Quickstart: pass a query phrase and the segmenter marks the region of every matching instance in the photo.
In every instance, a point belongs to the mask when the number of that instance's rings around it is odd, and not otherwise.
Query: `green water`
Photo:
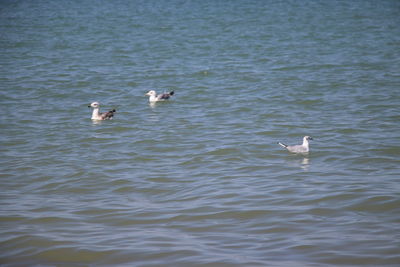
[[[0,101],[2,109],[0,120],[0,265],[5,266],[396,266],[400,263],[400,167],[400,73],[400,3],[395,1],[113,1],[0,1]],[[91,112],[87,107],[92,101],[100,101],[102,110],[117,109],[114,120],[94,123],[90,120]],[[300,144],[304,135],[313,136],[309,155],[291,155],[276,143]],[[144,94],[151,89],[161,92],[174,90],[175,94],[169,102],[150,105]]]

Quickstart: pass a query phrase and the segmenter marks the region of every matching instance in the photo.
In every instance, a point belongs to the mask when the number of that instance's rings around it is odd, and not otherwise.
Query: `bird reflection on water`
[[[284,165],[295,168],[299,168],[303,170],[304,171],[309,171],[310,166],[311,164],[309,156],[307,156],[293,155],[286,159],[286,164]]]

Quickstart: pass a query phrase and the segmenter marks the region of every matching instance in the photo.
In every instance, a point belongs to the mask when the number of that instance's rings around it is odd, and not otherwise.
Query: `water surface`
[[[341,266],[397,266],[400,262],[400,168],[400,95],[400,5],[398,1],[189,1],[42,1],[3,1],[0,5],[0,100],[2,111],[0,118],[0,180],[0,263],[4,266]],[[90,111],[86,106],[93,101],[101,102],[103,110],[118,109],[114,120],[95,123],[90,120]],[[278,141],[291,144],[299,144],[305,134],[314,138],[309,155],[292,155],[277,145]],[[149,105],[144,94],[151,89],[176,92],[171,102]]]

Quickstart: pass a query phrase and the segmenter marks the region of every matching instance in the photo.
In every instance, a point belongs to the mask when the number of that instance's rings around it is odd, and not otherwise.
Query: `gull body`
[[[114,109],[107,112],[100,112],[100,103],[98,102],[94,102],[87,106],[93,108],[91,120],[105,120],[112,119],[116,110]]]
[[[313,140],[313,138],[309,136],[304,136],[303,141],[304,142],[300,145],[296,145],[290,146],[280,142],[278,142],[278,144],[287,149],[289,152],[294,153],[308,153],[310,149],[309,148],[309,140]]]
[[[149,96],[149,102],[156,102],[168,100],[174,93],[174,91],[168,92],[170,93],[165,93],[159,94],[157,95],[156,91],[152,90],[151,90],[144,95]]]

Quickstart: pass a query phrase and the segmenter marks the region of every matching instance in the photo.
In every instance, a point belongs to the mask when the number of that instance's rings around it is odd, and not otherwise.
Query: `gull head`
[[[309,136],[304,136],[303,140],[305,140],[310,141],[308,140],[313,140],[313,138]]]
[[[148,96],[156,96],[156,92],[153,90],[151,90],[144,95]]]
[[[94,108],[98,108],[100,105],[100,103],[98,102],[92,102],[88,107]]]

